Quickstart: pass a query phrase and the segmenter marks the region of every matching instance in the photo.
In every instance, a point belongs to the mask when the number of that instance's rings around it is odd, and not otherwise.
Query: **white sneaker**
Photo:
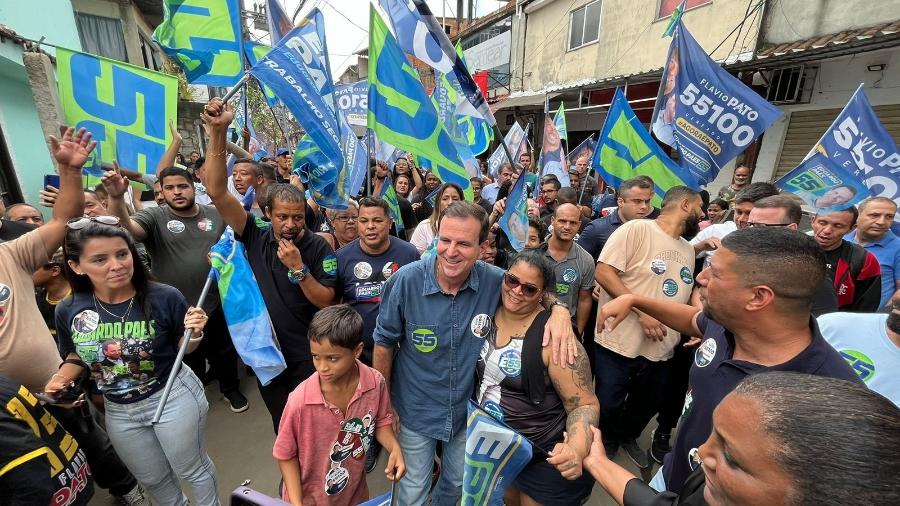
[[[150,501],[145,497],[143,489],[140,485],[136,485],[131,491],[124,495],[117,497],[120,503],[129,506],[150,506]]]

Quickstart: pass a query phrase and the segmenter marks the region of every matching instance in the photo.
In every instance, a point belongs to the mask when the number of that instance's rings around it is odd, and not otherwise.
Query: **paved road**
[[[208,429],[209,452],[217,468],[219,480],[220,498],[226,506],[231,492],[246,480],[250,480],[249,487],[274,496],[280,479],[278,467],[271,454],[274,439],[270,418],[260,397],[254,378],[243,378],[241,390],[250,399],[250,410],[237,414],[231,412],[226,401],[219,394],[216,384],[207,387],[206,392],[210,402]],[[382,454],[378,468],[368,476],[369,490],[373,497],[387,492],[390,486],[383,472],[387,455]],[[593,494],[587,506],[612,506],[616,503],[599,487],[595,487]],[[117,504],[104,490],[98,490],[90,504],[101,506]],[[639,471],[621,451],[615,460],[637,475]],[[640,443],[645,447],[649,444],[649,432],[656,422],[651,422]]]

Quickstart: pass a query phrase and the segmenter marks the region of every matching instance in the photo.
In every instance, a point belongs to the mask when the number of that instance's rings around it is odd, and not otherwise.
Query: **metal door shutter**
[[[772,181],[777,180],[798,165],[821,137],[837,116],[842,109],[827,109],[823,110],[797,111],[791,114],[790,123],[776,164],[776,168]],[[900,145],[900,104],[892,104],[873,107],[875,112],[896,143]]]

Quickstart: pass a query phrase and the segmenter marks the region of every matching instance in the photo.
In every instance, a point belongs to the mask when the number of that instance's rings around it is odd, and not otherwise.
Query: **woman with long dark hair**
[[[438,222],[443,211],[451,204],[458,201],[464,200],[464,193],[461,187],[454,183],[446,183],[440,186],[435,201],[435,205],[429,218],[419,223],[409,241],[418,249],[420,254],[427,250],[436,236]]]
[[[181,293],[173,287],[151,281],[143,265],[138,260],[134,241],[113,216],[75,218],[68,223],[64,246],[65,274],[72,288],[72,295],[57,305],[55,318],[61,352],[66,361],[45,387],[45,392],[53,394],[69,388],[77,377],[88,372],[105,401],[107,432],[116,452],[157,503],[168,505],[187,505],[188,501],[181,489],[179,480],[189,481],[197,505],[218,505],[216,470],[206,451],[206,422],[208,405],[202,384],[188,367],[180,367],[159,424],[151,423],[186,327],[194,331],[188,351],[198,346],[207,317],[202,309],[189,307]]]

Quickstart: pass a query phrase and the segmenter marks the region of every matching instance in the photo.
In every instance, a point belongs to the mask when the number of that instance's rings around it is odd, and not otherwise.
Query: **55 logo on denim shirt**
[[[414,330],[410,340],[418,350],[424,353],[430,353],[437,347],[438,339],[432,330],[425,328],[419,328]]]

